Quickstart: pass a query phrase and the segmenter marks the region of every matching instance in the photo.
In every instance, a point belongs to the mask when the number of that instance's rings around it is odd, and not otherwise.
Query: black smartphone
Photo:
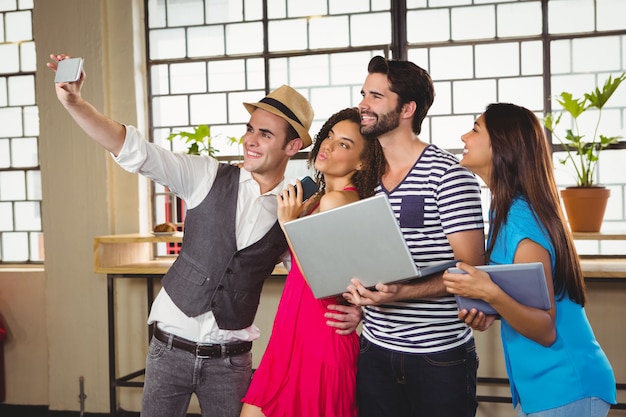
[[[305,201],[318,191],[318,187],[316,183],[310,176],[307,176],[301,179],[301,183],[303,191],[303,201]]]

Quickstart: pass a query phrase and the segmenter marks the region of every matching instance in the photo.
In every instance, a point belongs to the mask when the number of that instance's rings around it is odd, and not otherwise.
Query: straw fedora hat
[[[303,142],[303,148],[310,146],[312,141],[309,131],[313,120],[314,112],[308,100],[290,86],[284,85],[271,92],[258,103],[242,103],[250,114],[258,108],[265,110],[286,120],[296,131]]]

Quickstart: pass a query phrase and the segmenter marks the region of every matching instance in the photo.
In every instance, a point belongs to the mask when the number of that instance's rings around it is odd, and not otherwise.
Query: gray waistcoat
[[[264,280],[270,275],[279,257],[287,248],[287,243],[278,222],[258,241],[250,246],[238,251],[236,245],[236,211],[240,172],[239,168],[224,164],[220,164],[214,185],[202,203],[187,212],[185,222],[184,242],[178,257],[161,282],[172,300],[187,316],[193,317],[212,310],[220,329],[244,329],[252,324],[257,310]]]

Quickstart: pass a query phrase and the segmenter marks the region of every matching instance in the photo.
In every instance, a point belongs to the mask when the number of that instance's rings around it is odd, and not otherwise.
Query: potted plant
[[[558,96],[557,101],[562,108],[561,112],[548,114],[544,120],[544,125],[561,144],[565,152],[565,157],[560,160],[560,164],[573,166],[577,186],[568,187],[560,191],[572,232],[596,232],[600,230],[610,190],[596,183],[595,178],[596,170],[600,152],[612,144],[617,143],[621,136],[606,136],[599,133],[602,111],[604,106],[626,77],[626,72],[615,78],[610,75],[601,88],[596,87],[593,91],[584,94],[583,98],[574,98],[570,92],[563,92]],[[595,109],[597,113],[594,130],[589,134],[582,133],[579,128],[578,118],[589,109]],[[557,134],[556,129],[565,113],[570,114],[573,127],[566,130],[563,138]],[[594,217],[594,208],[597,212]]]
[[[211,127],[205,124],[203,125],[194,126],[193,131],[186,131],[172,132],[167,138],[167,140],[172,141],[179,136],[182,139],[188,144],[187,153],[193,155],[200,155],[205,154],[212,157],[220,151],[213,146],[212,141],[218,137],[216,136],[211,136]],[[229,145],[237,145],[238,153],[238,161],[241,161],[242,157],[241,148],[243,137],[238,138],[230,136],[225,139]]]
[[[211,127],[205,123],[194,127],[192,131],[184,131],[172,132],[166,139],[172,141],[180,137],[188,145],[186,153],[192,155],[207,155],[211,157],[215,157],[219,150],[215,148],[213,140],[220,136],[211,136]],[[182,228],[184,221],[184,214],[185,210],[183,201],[177,197],[174,202],[175,206],[171,210],[174,212],[168,216],[172,218],[165,220],[175,222],[178,228]],[[241,164],[243,157],[241,148],[243,137],[238,138],[229,136],[225,141],[230,145],[237,145],[238,154],[235,164]],[[166,206],[165,213],[169,212],[170,201],[166,199]]]

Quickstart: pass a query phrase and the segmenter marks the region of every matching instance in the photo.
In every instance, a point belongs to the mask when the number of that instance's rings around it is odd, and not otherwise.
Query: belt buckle
[[[196,344],[195,350],[195,354],[197,358],[206,359],[211,358],[211,355],[201,355],[200,350],[203,346],[199,344]]]

